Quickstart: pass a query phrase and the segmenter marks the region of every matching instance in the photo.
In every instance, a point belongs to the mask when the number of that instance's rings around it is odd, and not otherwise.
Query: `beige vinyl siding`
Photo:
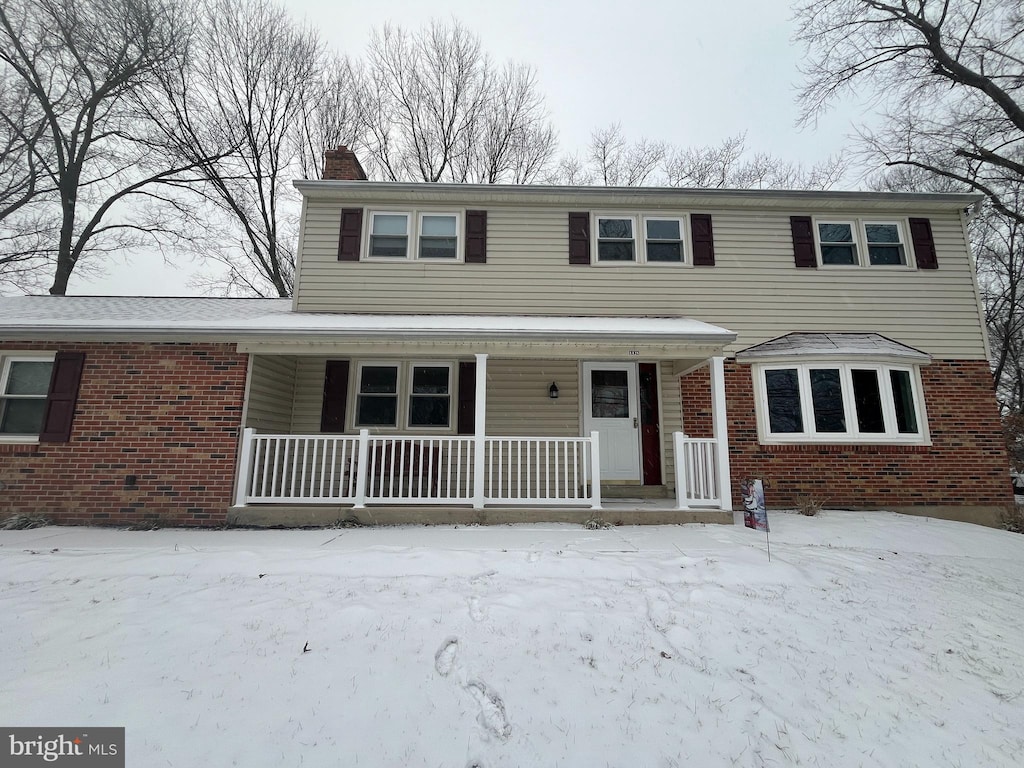
[[[501,359],[488,359],[487,418],[486,431],[488,435],[509,436],[566,437],[580,436],[579,380],[577,361],[540,361]],[[547,391],[553,381],[559,387],[559,398],[552,400]]]
[[[320,434],[326,362],[328,358],[312,357],[299,357],[297,363],[295,392],[292,413],[292,430],[298,434]],[[350,375],[349,389],[351,389],[351,379],[354,368],[350,366]]]
[[[662,480],[663,484],[671,488],[675,488],[675,465],[673,449],[673,432],[682,431],[683,418],[682,413],[682,403],[679,378],[670,364],[663,363],[659,365],[660,372],[661,404],[660,421],[660,427],[662,439],[662,459],[663,473]]]
[[[307,202],[301,271],[297,283],[297,306],[299,310],[383,313],[445,313],[581,315],[682,315],[721,325],[740,334],[731,352],[794,331],[875,331],[939,357],[975,359],[984,357],[983,333],[966,241],[958,212],[912,213],[932,220],[939,270],[873,267],[795,268],[789,216],[821,214],[822,218],[885,220],[906,217],[866,210],[825,210],[760,211],[755,208],[699,209],[713,216],[716,267],[690,267],[670,265],[568,265],[567,207],[488,207],[488,264],[337,262],[337,250],[341,203],[310,198]],[[679,213],[678,209],[590,207],[603,213]],[[908,260],[913,262],[913,246],[907,241]],[[462,207],[487,207],[475,202]]]
[[[296,368],[296,358],[288,356],[257,356],[252,358],[247,409],[245,426],[263,433],[287,433],[291,432],[292,410],[292,402],[295,390]]]

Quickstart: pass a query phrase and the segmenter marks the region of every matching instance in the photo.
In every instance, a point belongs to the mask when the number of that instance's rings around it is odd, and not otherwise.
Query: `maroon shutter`
[[[693,264],[697,266],[715,266],[715,261],[712,222],[711,216],[707,214],[691,214],[690,218],[693,246]]]
[[[487,237],[487,210],[466,210],[466,230],[465,263],[486,263]]]
[[[938,269],[937,257],[930,220],[925,218],[910,218],[909,224],[918,269]]]
[[[805,268],[817,268],[817,263],[813,233],[812,218],[805,216],[790,216],[795,266]]]
[[[569,212],[568,217],[569,241],[569,263],[573,265],[587,265],[591,264],[590,241],[590,214],[585,212]]]
[[[76,352],[58,352],[55,357],[53,369],[44,411],[42,432],[39,437],[39,442],[69,442],[84,363],[85,354]]]
[[[348,360],[328,360],[326,363],[320,431],[324,433],[340,433],[345,431],[346,413],[348,390],[349,370],[350,366]]]
[[[476,362],[459,362],[457,425],[457,434],[466,435],[475,434],[475,403],[476,381]]]
[[[339,238],[338,261],[359,261],[361,240],[363,213],[363,208],[343,208],[341,216],[341,225]]]

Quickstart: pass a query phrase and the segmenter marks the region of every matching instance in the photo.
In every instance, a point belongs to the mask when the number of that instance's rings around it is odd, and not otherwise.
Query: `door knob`
[[[633,424],[634,428],[637,428],[638,426],[638,419],[637,417],[633,417]]]

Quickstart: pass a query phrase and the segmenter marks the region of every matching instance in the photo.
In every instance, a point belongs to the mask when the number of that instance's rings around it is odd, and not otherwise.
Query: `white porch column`
[[[243,428],[236,479],[235,500],[234,506],[241,507],[246,505],[252,478],[253,445],[255,430],[251,428]]]
[[[484,503],[485,461],[485,430],[486,408],[487,353],[482,353],[475,354],[476,362],[476,380],[474,427],[474,461],[473,484],[473,509],[483,509]]]
[[[711,381],[713,436],[716,440],[717,454],[718,484],[721,508],[726,511],[732,511],[732,491],[730,473],[729,448],[724,369],[724,356],[711,357]]]

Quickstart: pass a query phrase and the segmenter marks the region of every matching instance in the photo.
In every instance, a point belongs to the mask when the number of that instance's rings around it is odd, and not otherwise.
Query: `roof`
[[[921,351],[895,341],[876,333],[822,333],[798,332],[788,334],[748,348],[737,353],[736,360],[741,363],[756,362],[772,359],[799,357],[831,357],[836,358],[881,357],[898,358],[920,362],[930,362],[931,356]]]
[[[723,328],[685,317],[615,317],[479,315],[409,315],[293,312],[291,299],[23,296],[0,298],[0,338],[44,338],[84,336],[134,336],[157,339],[166,337],[213,338],[292,337],[310,338],[383,337],[458,339],[560,338],[565,340],[630,339],[673,342],[695,340],[725,344],[734,341],[736,334]]]
[[[946,210],[964,210],[981,201],[984,197],[976,193],[925,193],[807,190],[743,189],[652,187],[614,187],[533,185],[429,183],[425,182],[388,182],[357,180],[298,180],[292,183],[305,196],[344,199],[366,199],[419,201],[470,200],[486,202],[510,202],[548,204],[574,204],[585,202],[640,206],[681,204],[705,207],[758,205],[771,208],[800,210],[810,207],[846,209],[852,206],[883,209]]]

